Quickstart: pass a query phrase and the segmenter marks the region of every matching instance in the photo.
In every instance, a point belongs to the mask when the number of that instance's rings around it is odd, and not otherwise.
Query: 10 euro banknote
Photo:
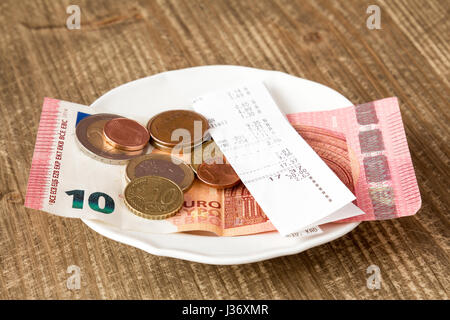
[[[93,108],[69,102],[46,98],[43,106],[29,178],[25,206],[65,217],[99,220],[123,229],[156,233],[167,233],[187,231],[207,231],[224,236],[237,236],[276,230],[243,184],[224,190],[218,190],[196,181],[184,196],[184,205],[178,214],[166,220],[148,220],[134,215],[124,205],[122,193],[126,185],[125,167],[101,162],[82,152],[76,143],[75,130],[77,122],[87,115],[96,113]],[[420,206],[420,196],[396,98],[389,98],[362,105],[335,110],[292,114],[287,116],[293,126],[356,196],[356,203],[366,214],[346,220],[353,221],[395,218],[414,214]],[[124,115],[145,124],[149,117],[147,114]],[[320,227],[305,231],[303,235],[320,233]]]

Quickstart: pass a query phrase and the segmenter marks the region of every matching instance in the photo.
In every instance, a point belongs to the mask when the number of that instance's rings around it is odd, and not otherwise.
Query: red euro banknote
[[[341,222],[391,219],[415,214],[421,206],[421,198],[406,138],[397,98],[392,97],[350,107],[319,112],[304,112],[287,115],[289,121],[302,136],[356,196],[356,205],[367,214],[343,220]]]

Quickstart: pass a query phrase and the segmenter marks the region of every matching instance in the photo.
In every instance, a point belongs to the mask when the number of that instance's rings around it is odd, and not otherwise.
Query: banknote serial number
[[[226,317],[246,315],[269,315],[269,306],[264,304],[252,305],[254,304],[227,304],[223,307],[209,306],[195,306],[191,304],[188,306],[184,306],[182,312],[183,315],[204,315],[208,316],[212,318],[216,316]]]

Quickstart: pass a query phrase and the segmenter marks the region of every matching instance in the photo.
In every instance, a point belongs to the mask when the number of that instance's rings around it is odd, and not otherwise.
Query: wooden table
[[[40,0],[0,1],[0,299],[62,298],[227,299],[233,298],[282,299],[448,299],[450,284],[448,197],[449,165],[449,18],[450,2],[444,0],[308,1],[137,1],[76,1],[81,9],[81,30],[69,30],[66,26],[68,1]],[[207,64],[230,64],[277,70],[322,83],[337,90],[357,104],[391,96],[399,97],[407,136],[423,200],[422,208],[415,216],[388,221],[365,222],[342,238],[299,254],[241,266],[212,266],[150,255],[138,249],[112,241],[94,232],[79,220],[63,218],[23,208],[24,197],[43,98],[47,96],[87,104],[114,87],[132,80],[169,70]],[[366,285],[366,268],[373,264],[380,266],[382,279],[380,290],[369,290]],[[70,290],[66,288],[67,268],[70,264],[81,267],[81,290]],[[368,29],[366,25],[368,2],[381,8],[381,29]]]

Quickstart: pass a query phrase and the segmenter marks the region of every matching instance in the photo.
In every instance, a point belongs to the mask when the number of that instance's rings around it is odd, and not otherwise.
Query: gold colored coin
[[[195,176],[190,166],[189,166],[180,159],[174,157],[169,154],[154,153],[150,154],[144,155],[133,159],[129,162],[126,168],[126,176],[128,181],[145,176],[158,176],[167,178],[176,183],[183,191],[187,191],[193,183]]]
[[[212,139],[196,147],[191,154],[191,167],[196,174],[199,166],[203,163],[213,159],[222,158],[223,154],[220,150],[216,143]]]
[[[168,218],[176,214],[182,207],[184,200],[183,192],[176,183],[166,178],[157,176],[144,176],[133,180],[126,186],[124,193],[124,202],[131,211],[138,216],[153,220],[159,220]]]

